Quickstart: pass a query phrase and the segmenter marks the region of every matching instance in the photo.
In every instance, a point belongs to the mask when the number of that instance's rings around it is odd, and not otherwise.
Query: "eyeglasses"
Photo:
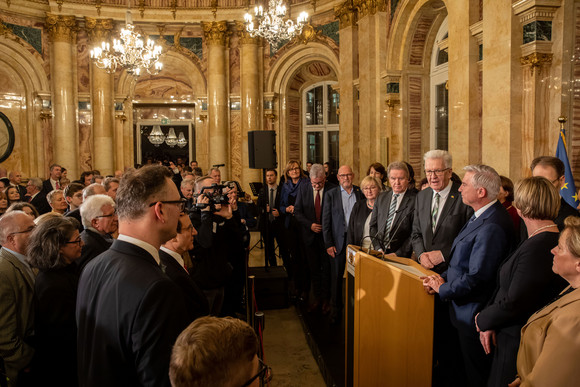
[[[379,190],[379,187],[378,187],[374,185],[370,186],[367,186],[363,188],[362,187],[362,191],[370,191]]]
[[[116,215],[116,210],[114,211],[110,214],[106,215],[97,216],[94,218],[107,218],[112,217]]]
[[[439,175],[443,174],[446,171],[450,169],[451,168],[444,168],[446,169],[432,170],[425,170],[425,174],[428,175],[435,175],[433,174]]]
[[[183,199],[168,201],[157,201],[149,204],[149,207],[151,207],[157,204],[158,203],[171,204],[175,204],[177,205],[180,212],[182,212],[185,210],[186,200],[186,199],[181,198]]]
[[[32,232],[36,227],[36,225],[34,225],[24,230],[11,233],[8,235],[24,234]]]
[[[301,171],[301,168],[299,167],[293,167],[295,168],[290,168],[289,171]]]
[[[250,386],[258,377],[261,380],[262,384],[270,382],[272,379],[272,368],[263,363],[261,359],[258,359],[261,366],[261,367],[257,374],[255,375],[242,385],[241,387],[245,387]]]
[[[340,178],[344,178],[351,177],[355,174],[351,173],[346,173],[348,174],[342,174],[336,175]]]
[[[64,243],[68,244],[78,244],[76,245],[80,246],[82,242],[82,240],[80,236],[78,238],[73,241],[68,241]]]

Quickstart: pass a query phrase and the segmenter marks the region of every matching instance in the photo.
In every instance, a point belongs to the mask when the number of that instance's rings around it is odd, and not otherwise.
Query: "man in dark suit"
[[[171,180],[171,172],[164,166],[152,165],[133,171],[123,178],[117,194],[117,207],[120,233],[119,237],[106,252],[93,259],[82,272],[79,280],[76,315],[78,330],[78,360],[79,384],[83,386],[169,386],[168,370],[171,348],[178,335],[188,325],[187,313],[180,290],[161,270],[158,250],[162,244],[176,235],[177,223],[184,206],[176,187]]]
[[[19,171],[11,171],[8,175],[9,180],[11,185],[17,188],[18,191],[20,195],[20,200],[25,201],[26,189],[25,187],[21,185],[22,177],[22,173]]]
[[[308,262],[313,293],[314,301],[309,307],[310,313],[321,307],[323,313],[327,314],[331,312],[330,301],[330,271],[329,258],[327,254],[322,233],[322,211],[329,194],[336,186],[327,182],[322,164],[314,164],[310,171],[310,185],[302,185],[297,194],[294,209],[294,215],[297,221],[301,225],[302,237],[304,244],[304,252]]]
[[[532,175],[546,178],[557,188],[559,193],[565,182],[565,167],[562,161],[556,157],[550,156],[541,156],[534,159],[531,164]],[[560,198],[561,202],[558,214],[554,221],[558,226],[558,228],[561,232],[564,228],[564,219],[570,216],[578,216],[580,215],[578,211],[567,203],[563,198]],[[524,234],[527,238],[527,231],[523,222],[521,222]]]
[[[340,167],[337,175],[340,186],[336,189],[329,191],[328,197],[323,206],[322,228],[324,241],[327,252],[330,256],[331,272],[331,298],[332,306],[331,323],[337,323],[340,319],[340,315],[343,303],[342,294],[342,289],[343,277],[346,260],[346,234],[351,212],[354,205],[358,200],[363,200],[364,196],[358,186],[353,185],[354,174],[350,166],[345,165]]]
[[[447,268],[450,250],[454,239],[473,213],[472,209],[463,203],[459,189],[460,184],[451,182],[452,170],[452,157],[447,151],[439,150],[431,150],[424,155],[425,171],[430,188],[425,189],[417,194],[411,239],[413,248],[419,262],[423,266],[440,274]]]
[[[109,249],[113,241],[112,234],[118,230],[118,218],[116,212],[116,203],[107,195],[99,194],[90,196],[83,202],[80,208],[80,213],[84,229],[81,233],[80,236],[84,244],[82,248],[81,257],[75,262],[79,268],[79,271],[83,269],[89,261]]]
[[[27,191],[26,200],[30,203],[36,208],[40,215],[50,212],[51,208],[46,198],[46,193],[43,192],[43,184],[41,179],[37,177],[34,177],[29,179],[26,187]]]
[[[398,256],[410,258],[412,254],[411,236],[416,193],[408,189],[410,180],[409,171],[407,165],[403,162],[392,162],[387,169],[387,174],[392,190],[380,194],[373,208],[370,224],[370,235],[375,237],[373,244],[376,250],[380,248],[387,253],[394,253]]]
[[[53,190],[58,189],[62,189],[60,184],[60,180],[62,172],[62,167],[57,164],[52,164],[50,167],[50,173],[49,178],[42,183],[43,185],[42,191],[43,191],[45,195]]]
[[[209,304],[202,290],[198,287],[190,276],[185,264],[183,257],[188,251],[193,249],[193,238],[197,233],[186,213],[181,213],[177,227],[177,235],[173,238],[162,245],[159,252],[162,269],[165,273],[181,290],[186,306],[189,315],[188,319],[192,320],[209,314]]]
[[[278,244],[280,253],[289,276],[291,279],[291,267],[288,254],[284,244],[283,235],[284,220],[282,214],[279,210],[281,194],[281,185],[277,185],[277,173],[276,169],[266,169],[266,183],[261,189],[258,198],[257,204],[260,212],[259,221],[259,228],[264,240],[265,250],[265,266],[277,266],[275,251],[275,239]]]
[[[513,224],[509,215],[503,206],[496,199],[502,181],[494,169],[485,165],[471,165],[464,168],[466,172],[460,189],[463,202],[473,208],[474,214],[455,239],[451,248],[449,268],[440,276],[436,275],[424,278],[423,284],[427,289],[439,293],[440,299],[450,302],[449,312],[452,324],[457,329],[467,377],[470,386],[485,386],[488,378],[491,362],[480,343],[474,320],[475,315],[480,311],[490,298],[495,288],[497,270],[500,264],[510,253],[514,236]]]

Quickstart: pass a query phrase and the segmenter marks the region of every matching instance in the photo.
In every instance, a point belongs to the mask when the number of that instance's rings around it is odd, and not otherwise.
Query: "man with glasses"
[[[76,262],[81,271],[87,263],[94,258],[107,250],[113,242],[112,236],[118,229],[118,219],[116,214],[115,203],[108,195],[99,194],[97,195],[89,196],[80,208],[80,213],[84,229],[80,235],[84,243],[81,256]]]
[[[381,193],[377,199],[373,209],[370,224],[370,235],[375,237],[373,244],[376,249],[382,248],[387,253],[395,253],[397,256],[410,258],[412,254],[411,236],[415,203],[416,192],[409,190],[410,177],[407,165],[403,162],[392,162],[387,169],[387,174],[392,190]]]
[[[171,359],[169,375],[173,387],[198,387],[215,386],[256,387],[267,384],[272,378],[272,369],[264,364],[258,356],[259,350],[259,342],[253,329],[246,323],[241,320],[230,318],[202,317],[190,324],[179,336],[173,348]]]
[[[322,229],[324,241],[327,252],[330,256],[331,276],[331,295],[332,311],[330,319],[331,324],[338,323],[340,319],[343,302],[342,291],[343,277],[346,261],[346,235],[352,209],[356,201],[366,199],[358,186],[353,185],[354,174],[350,166],[344,165],[339,168],[337,177],[340,185],[339,188],[329,192],[328,197],[323,206]]]
[[[119,236],[107,251],[90,261],[82,272],[79,280],[76,315],[78,330],[78,358],[79,384],[83,386],[169,386],[168,367],[172,343],[189,322],[186,308],[181,293],[175,284],[164,274],[160,265],[159,250],[161,245],[176,236],[177,223],[184,206],[176,186],[171,179],[172,174],[165,166],[151,165],[128,173],[121,182],[117,194],[117,209],[119,228]],[[102,215],[112,215],[110,210]]]
[[[21,211],[14,211],[0,217],[0,242],[2,246],[0,250],[0,355],[4,362],[7,377],[10,379],[9,386],[17,386],[19,381],[19,376],[25,376],[35,351],[29,342],[34,332],[33,299],[35,274],[27,262],[26,251],[30,234],[35,226],[32,218]],[[21,382],[25,381],[21,377]]]
[[[33,205],[36,208],[40,215],[50,212],[51,208],[46,198],[46,194],[43,190],[43,183],[41,179],[37,177],[29,178],[29,180],[26,187],[27,193],[25,197],[26,201]]]
[[[314,312],[320,308],[324,314],[329,314],[331,310],[330,302],[330,264],[322,234],[322,210],[330,192],[337,186],[327,181],[324,168],[321,164],[313,164],[310,170],[310,185],[302,184],[297,194],[294,209],[294,215],[297,221],[301,225],[302,237],[304,244],[304,251],[310,271],[310,276],[314,299],[313,303],[309,305],[308,312]]]

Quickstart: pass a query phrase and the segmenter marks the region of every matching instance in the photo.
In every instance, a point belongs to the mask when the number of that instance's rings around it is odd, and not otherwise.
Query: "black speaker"
[[[276,154],[276,136],[275,131],[248,131],[248,138],[249,168],[262,169],[275,168],[277,167]]]

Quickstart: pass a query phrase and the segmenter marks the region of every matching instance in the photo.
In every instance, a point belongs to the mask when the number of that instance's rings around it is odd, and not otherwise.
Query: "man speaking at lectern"
[[[485,353],[479,342],[479,338],[474,321],[474,316],[480,311],[490,298],[495,288],[496,274],[500,264],[510,252],[514,234],[510,217],[505,209],[496,199],[501,183],[500,177],[494,169],[485,165],[472,165],[464,167],[465,173],[460,190],[463,202],[474,209],[474,214],[456,237],[451,248],[448,269],[440,275],[435,275],[424,278],[423,284],[427,289],[438,293],[442,301],[450,301],[449,310],[451,322],[457,330],[469,386],[485,386],[488,378],[491,360]]]

